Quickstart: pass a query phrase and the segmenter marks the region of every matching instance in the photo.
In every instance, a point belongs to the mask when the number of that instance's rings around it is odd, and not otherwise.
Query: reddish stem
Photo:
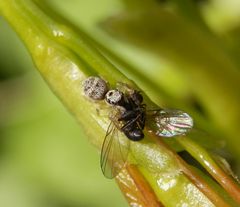
[[[151,187],[145,179],[144,177],[139,171],[135,165],[127,165],[125,169],[123,169],[121,173],[116,177],[116,180],[120,188],[128,202],[130,206],[134,206],[153,207],[163,207],[163,205],[159,202],[157,197]]]
[[[149,136],[154,142],[163,147],[167,150],[170,156],[171,156],[178,162],[179,166],[184,174],[194,183],[196,187],[210,199],[215,206],[227,207],[231,207],[211,188],[199,175],[198,175],[193,171],[192,171],[187,163],[174,151],[166,144],[165,144],[161,138],[157,137],[156,136],[156,135],[150,132],[149,131]]]

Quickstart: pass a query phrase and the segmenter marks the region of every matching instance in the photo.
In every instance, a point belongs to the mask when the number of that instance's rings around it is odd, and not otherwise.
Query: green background
[[[91,146],[87,139],[74,119],[50,90],[35,68],[29,55],[21,41],[4,19],[0,17],[0,107],[0,206],[9,207],[76,207],[100,207],[113,206],[120,207],[127,206],[125,200],[117,186],[114,180],[108,180],[102,174],[99,162],[99,155],[95,148]],[[101,15],[105,14],[105,11],[114,7],[111,1],[102,1],[102,4],[96,6],[96,1],[52,1],[59,9],[64,8],[63,16],[75,19],[76,23],[81,23],[90,28],[93,24],[92,22]]]

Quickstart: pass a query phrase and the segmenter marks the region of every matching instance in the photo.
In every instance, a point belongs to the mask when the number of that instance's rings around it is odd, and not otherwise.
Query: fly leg
[[[136,115],[136,112],[131,110],[132,111],[125,111],[122,115],[118,120],[119,121],[127,121],[127,122],[132,119],[136,117],[137,113]]]
[[[140,115],[139,115],[135,118],[127,121],[121,129],[123,131],[128,130],[132,130],[130,129],[134,128],[136,121],[139,119]]]

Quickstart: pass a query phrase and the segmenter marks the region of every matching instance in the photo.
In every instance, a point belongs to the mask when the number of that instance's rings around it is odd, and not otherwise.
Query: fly
[[[150,110],[146,110],[146,106],[143,102],[143,98],[140,91],[133,90],[126,85],[121,83],[120,85],[120,89],[109,90],[105,96],[105,101],[112,106],[113,110],[109,116],[111,122],[106,133],[101,152],[101,168],[105,177],[109,178],[113,178],[118,175],[118,174],[125,165],[129,151],[130,141],[141,141],[144,137],[143,129],[146,127],[158,136],[163,137],[172,137],[186,134],[193,126],[193,119],[186,113],[179,110],[162,109]]]

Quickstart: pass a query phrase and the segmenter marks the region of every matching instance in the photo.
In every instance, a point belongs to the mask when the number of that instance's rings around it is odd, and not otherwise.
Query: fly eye
[[[90,98],[94,100],[100,100],[104,99],[105,95],[108,90],[108,87],[106,82],[102,79],[98,77],[92,76],[88,78],[83,82],[83,90],[85,95]]]
[[[123,97],[123,93],[117,90],[111,90],[107,92],[105,96],[105,98],[106,102],[110,104],[111,105],[120,105],[121,101],[122,103]]]

